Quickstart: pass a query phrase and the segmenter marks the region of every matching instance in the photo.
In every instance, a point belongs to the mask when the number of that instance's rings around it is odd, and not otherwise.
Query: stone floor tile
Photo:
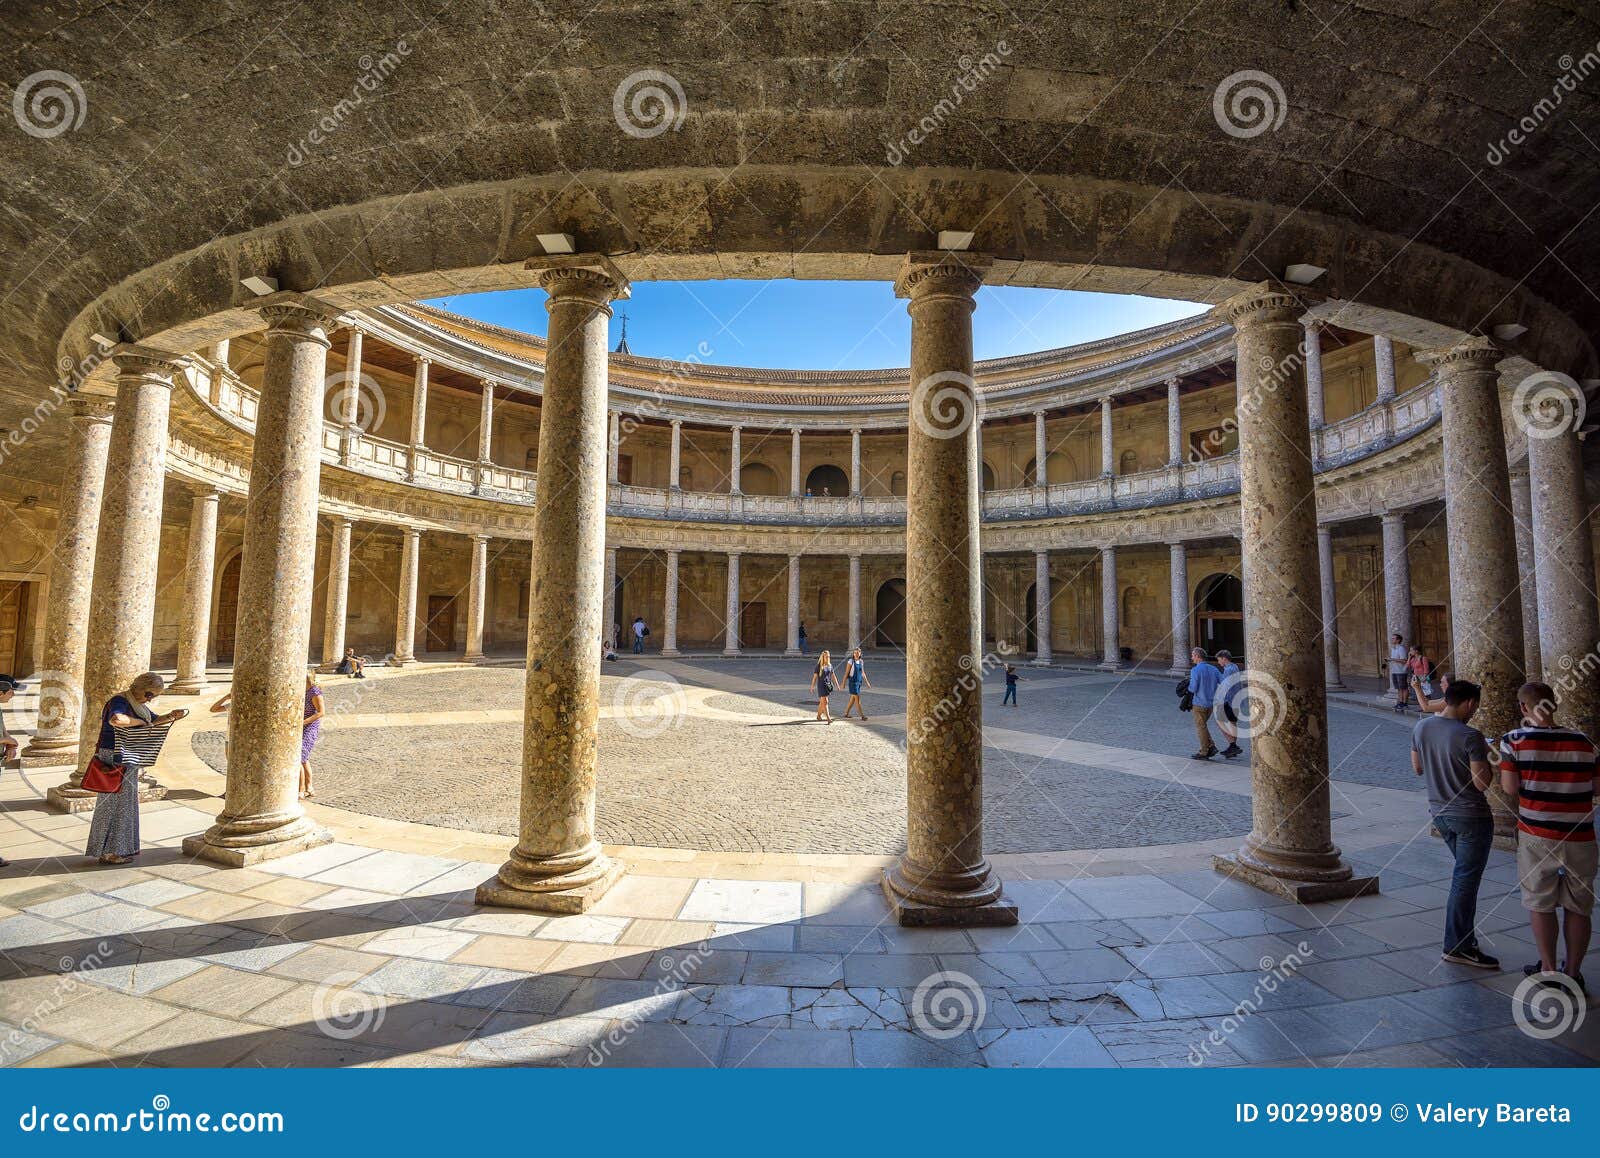
[[[1409,1043],[1339,1055],[1312,1059],[1319,1068],[1366,1068],[1389,1067],[1416,1068],[1457,1068],[1457,1063],[1440,1052],[1431,1045],[1423,1043]]]
[[[411,999],[443,999],[469,988],[486,973],[483,967],[407,958],[392,960],[354,983],[352,987],[364,992]]]
[[[692,985],[684,990],[674,1012],[673,1019],[688,1024],[736,1025],[769,1028],[790,1026],[791,992],[786,986],[746,984],[741,985]]]
[[[992,1068],[1055,1068],[1110,1067],[1116,1064],[1112,1056],[1088,1026],[1069,1027],[1038,1027],[1010,1030],[983,1049],[984,1060]]]
[[[1401,993],[1398,998],[1399,1002],[1433,1018],[1447,1027],[1448,1032],[1454,1034],[1496,1028],[1512,1024],[1514,1001],[1507,995],[1474,983],[1461,983]]]
[[[591,911],[594,915],[667,920],[675,918],[685,902],[694,883],[690,878],[661,877],[629,874],[618,881],[596,905]]]
[[[830,882],[807,882],[804,886],[804,913],[807,924],[835,926],[877,926],[889,921],[889,910],[881,888],[875,885],[855,885]]]
[[[159,1000],[168,1004],[224,1016],[238,1016],[247,1014],[257,1006],[293,988],[294,982],[253,972],[214,965],[155,990]]]
[[[365,944],[364,950],[401,957],[411,957],[432,960],[447,960],[471,946],[478,934],[423,926],[395,928],[379,934]]]
[[[563,943],[542,967],[545,972],[571,973],[577,975],[637,979],[642,975],[652,955],[651,951],[637,947],[584,943]]]
[[[578,915],[550,917],[536,934],[542,940],[612,945],[618,941],[630,922],[630,917],[584,914]]]
[[[226,1018],[198,1012],[183,1012],[158,1025],[140,1032],[137,1038],[124,1044],[123,1050],[144,1062],[168,1066],[217,1067],[234,1065],[245,1055],[263,1044],[266,1035],[261,1031],[242,1024],[236,1018]]]
[[[916,987],[929,977],[941,971],[940,967],[933,956],[924,954],[851,954],[844,957],[844,982],[847,987]]]
[[[459,931],[492,934],[511,937],[526,937],[534,935],[550,919],[541,914],[508,910],[491,910],[485,909],[457,921],[453,927]]]
[[[299,852],[270,862],[270,870],[273,875],[281,877],[306,878],[369,855],[372,849],[340,842],[336,842]]]
[[[768,924],[800,920],[803,915],[803,890],[800,883],[791,881],[749,881],[704,879],[697,882],[677,916],[684,920]]]
[[[584,1060],[600,1066],[629,1068],[640,1067],[710,1068],[718,1064],[724,1049],[728,1030],[723,1026],[645,1023],[630,1028],[629,1032],[620,1033],[614,1045],[609,1035],[604,1042],[611,1047],[601,1058],[594,1058],[597,1047],[592,1047]]]
[[[26,1031],[16,1026],[0,1023],[0,1067],[15,1066],[60,1044],[57,1039]]]
[[[334,886],[293,878],[281,878],[245,891],[245,895],[254,896],[261,900],[283,905],[303,906],[309,900],[332,891]]]
[[[617,944],[659,948],[680,948],[688,950],[711,945],[714,926],[709,922],[696,922],[640,918],[632,920],[618,939]]]
[[[1149,977],[1196,976],[1233,971],[1233,963],[1216,952],[1227,942],[1211,944],[1199,942],[1183,942],[1140,947],[1125,947],[1117,950],[1137,972]]]
[[[1354,1039],[1354,1050],[1370,1050],[1428,1040],[1454,1032],[1454,1027],[1401,1000],[1390,997],[1380,997],[1309,1007],[1305,1011],[1317,1020]]]
[[[259,971],[267,969],[306,949],[306,943],[302,941],[285,941],[244,935],[219,942],[202,954],[205,960],[238,970]]]
[[[672,983],[682,986],[694,984],[736,984],[741,980],[748,963],[748,953],[738,950],[712,950],[692,947],[687,949],[672,948],[652,953],[641,975],[642,980],[660,983]]]
[[[967,1068],[982,1065],[982,1057],[970,1033],[954,1039],[934,1040],[910,1031],[898,1029],[874,1030],[849,1031],[854,1063],[857,1067],[876,1068]]]
[[[1313,1057],[1338,1056],[1359,1049],[1359,1034],[1351,1036],[1345,1031],[1317,1020],[1304,1010],[1279,1010],[1222,1018],[1207,1018],[1206,1023],[1221,1036],[1223,1044],[1249,1062],[1309,1061]]]
[[[121,901],[140,906],[156,906],[199,893],[200,889],[175,881],[164,879],[154,879],[127,886],[111,891],[109,895]]]
[[[1515,1026],[1461,1034],[1429,1041],[1428,1045],[1458,1065],[1476,1067],[1591,1067],[1594,1063],[1583,1055],[1567,1049],[1553,1042],[1536,1040]]]
[[[1119,1066],[1157,1066],[1176,1068],[1237,1065],[1244,1060],[1224,1043],[1213,1039],[1214,1030],[1198,1017],[1174,1020],[1098,1025],[1092,1027],[1094,1034]]]
[[[99,990],[85,998],[45,1011],[36,1020],[35,1031],[49,1036],[103,1050],[112,1050],[182,1011],[148,998],[131,996],[108,990]]]
[[[483,934],[470,936],[469,942],[449,959],[455,963],[475,965],[530,972],[541,971],[562,947],[556,943],[519,936],[502,936]],[[363,951],[376,952],[390,952],[381,935],[366,943]]]
[[[1196,920],[1214,928],[1231,937],[1238,937],[1292,932],[1298,927],[1265,909],[1239,909],[1199,915],[1185,920],[1185,927],[1192,927]]]
[[[327,868],[314,874],[311,878],[319,882],[392,895],[404,894],[427,884],[460,867],[463,861],[419,854],[380,850]],[[484,877],[492,875],[492,871],[486,871]]]
[[[335,1038],[315,1033],[291,1032],[275,1032],[268,1035],[235,1063],[241,1067],[282,1068],[344,1067],[374,1063],[392,1056],[394,1052],[364,1041]]]
[[[794,1028],[811,1028],[827,1030],[911,1028],[911,1018],[905,1002],[913,995],[911,990],[864,986],[820,989],[799,987],[790,990],[792,1008],[789,1021]]]
[[[1070,890],[1100,916],[1116,919],[1155,916],[1172,916],[1216,911],[1214,907],[1156,877],[1134,876],[1082,878],[1071,883]]]
[[[1298,968],[1298,973],[1344,1001],[1406,993],[1417,989],[1418,984],[1415,980],[1384,965],[1374,958],[1356,958],[1331,961],[1313,961]]]
[[[1097,947],[1072,951],[1043,952],[1030,954],[1031,959],[1051,984],[1062,984],[1120,981],[1137,975],[1137,969],[1116,951]]]
[[[724,1065],[730,1068],[848,1068],[853,1064],[850,1034],[836,1030],[768,1029],[736,1027],[729,1030]]]
[[[512,1013],[499,1013],[488,1019],[480,1031],[461,1047],[462,1057],[486,1060],[501,1064],[556,1066],[579,1066],[589,1064],[588,1057],[592,1049],[602,1046],[611,1023],[608,1018],[565,1017],[557,1019],[531,1019]]]
[[[1029,954],[1021,952],[988,952],[984,953],[939,953],[936,958],[939,969],[961,973],[970,977],[981,986],[1005,989],[1021,986],[1041,986],[1051,983],[1049,979]]]
[[[1071,882],[1061,882],[1050,880],[1012,880],[1006,882],[1005,891],[1008,898],[1018,906],[1020,923],[1030,925],[1095,919],[1102,915],[1071,890]]]
[[[107,896],[94,892],[75,891],[51,900],[25,905],[25,911],[36,916],[52,920],[110,904],[110,900]]]
[[[371,972],[390,960],[385,956],[318,943],[309,945],[299,953],[269,967],[266,972],[274,976],[303,981],[322,982],[337,978],[343,978],[352,981]]]
[[[750,952],[743,981],[747,985],[773,985],[826,987],[843,980],[843,957],[831,954]]]

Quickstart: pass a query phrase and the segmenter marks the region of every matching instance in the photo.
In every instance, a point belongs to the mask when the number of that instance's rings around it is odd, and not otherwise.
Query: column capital
[[[851,426],[850,431],[852,436],[859,436],[863,432],[863,428],[859,426]]]
[[[432,361],[431,356],[418,354],[413,356],[415,365],[420,368],[430,366]]]
[[[339,514],[335,514],[331,516],[331,521],[335,527],[340,528],[353,527],[357,520],[350,516]]]
[[[1319,333],[1329,325],[1326,320],[1317,316],[1306,315],[1300,319],[1301,324],[1306,333],[1314,335]]]
[[[674,428],[678,428],[682,426],[683,420],[679,418],[670,419],[670,425]]]
[[[334,320],[328,308],[310,299],[281,301],[261,307],[258,312],[267,323],[267,333],[288,333],[300,339],[317,342],[326,349],[331,349],[330,331]]]
[[[549,294],[552,301],[561,298],[574,298],[587,301],[597,306],[608,307],[609,301],[628,299],[631,295],[631,282],[610,259],[600,254],[586,253],[529,258],[524,264],[524,268],[536,274],[540,286]]]
[[[742,432],[743,428],[743,424],[734,424],[729,427],[731,432],[737,434]]]
[[[1182,377],[1176,374],[1172,374],[1163,379],[1163,384],[1170,390],[1180,388],[1182,383]]]
[[[1171,550],[1182,550],[1186,552],[1188,544],[1182,537],[1164,540]]]
[[[1381,521],[1386,524],[1403,524],[1411,508],[1392,508],[1381,511]]]
[[[182,372],[181,367],[172,357],[162,352],[135,346],[123,346],[113,353],[112,359],[120,377],[141,377],[171,387],[176,377]]]
[[[219,487],[210,484],[200,483],[185,488],[191,498],[197,500],[208,500],[214,502],[220,501],[221,491]]]
[[[496,380],[492,378],[484,377],[479,379],[481,386],[486,390],[490,391],[495,390],[498,384]]]
[[[1224,319],[1238,328],[1246,325],[1284,323],[1299,324],[1307,299],[1297,286],[1295,290],[1276,282],[1261,282],[1222,302],[1218,308]]]
[[[86,395],[78,394],[70,400],[68,414],[70,418],[93,424],[108,424],[112,421],[115,407],[113,398],[96,395]]]
[[[681,548],[667,548],[665,554],[672,559],[676,559],[681,553]]]
[[[741,558],[743,551],[726,551],[725,554],[728,559],[733,559],[735,560]]]
[[[411,539],[419,539],[422,533],[421,529],[407,526],[403,526],[399,528],[404,536]]]
[[[971,300],[993,263],[993,257],[985,254],[949,251],[913,251],[908,253],[894,284],[896,297],[913,299],[930,296],[957,296]]]
[[[1499,346],[1487,337],[1472,335],[1448,347],[1416,351],[1414,355],[1417,361],[1437,372],[1472,371],[1493,371],[1503,355]]]
[[[482,532],[474,533],[469,536],[475,543],[487,543],[493,536]]]

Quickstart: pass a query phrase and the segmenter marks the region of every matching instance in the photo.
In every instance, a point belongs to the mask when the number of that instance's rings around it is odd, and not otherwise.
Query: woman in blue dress
[[[856,709],[863,721],[867,721],[860,698],[863,685],[870,688],[870,681],[865,676],[864,667],[860,647],[854,649],[846,662],[844,672],[849,699],[843,718],[848,718],[852,707]]]
[[[97,796],[85,853],[103,864],[125,864],[140,851],[139,807],[139,780],[142,769],[137,757],[119,748],[115,729],[145,728],[172,723],[187,715],[187,710],[180,709],[158,716],[149,705],[164,689],[164,681],[158,673],[148,672],[137,677],[126,691],[112,697],[103,707],[95,755],[104,765],[124,767],[120,790],[114,793],[102,793]]]

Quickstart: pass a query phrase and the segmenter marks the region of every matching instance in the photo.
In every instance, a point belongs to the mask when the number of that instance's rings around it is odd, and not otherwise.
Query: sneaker
[[[1442,960],[1449,962],[1489,970],[1499,970],[1500,962],[1495,958],[1484,953],[1477,947],[1459,949],[1452,952],[1447,951],[1442,954]]]
[[[1198,760],[1208,760],[1217,753],[1214,747],[1202,752],[1198,752],[1191,754],[1191,759]]]
[[[1227,758],[1232,758],[1241,755],[1243,750],[1237,743],[1230,743],[1228,747],[1222,751],[1221,755]]]

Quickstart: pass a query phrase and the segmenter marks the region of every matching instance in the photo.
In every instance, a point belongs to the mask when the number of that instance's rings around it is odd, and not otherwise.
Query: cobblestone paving
[[[904,846],[904,665],[889,659],[869,659],[871,723],[817,724],[807,688],[811,659],[608,664],[602,679],[602,709],[617,712],[639,704],[641,682],[711,689],[705,707],[745,718],[706,718],[693,703],[671,701],[663,716],[602,718],[598,822],[602,841],[732,852],[894,853]],[[985,752],[986,849],[1019,853],[1168,844],[1243,835],[1250,827],[1249,797],[990,747]],[[511,835],[517,832],[521,729],[516,723],[461,722],[429,726],[327,728],[314,756],[319,801],[387,818]],[[1018,710],[999,706],[1000,676],[986,690],[986,725],[996,729],[1173,755],[1193,749],[1193,728],[1164,681],[1048,670],[1027,673]],[[346,718],[385,714],[521,709],[522,671],[491,668],[423,673],[383,682],[332,681],[326,689],[329,710]],[[1416,790],[1405,754],[1406,725],[1351,708],[1330,711],[1337,780]],[[223,768],[221,732],[197,734],[194,749],[211,767]]]

